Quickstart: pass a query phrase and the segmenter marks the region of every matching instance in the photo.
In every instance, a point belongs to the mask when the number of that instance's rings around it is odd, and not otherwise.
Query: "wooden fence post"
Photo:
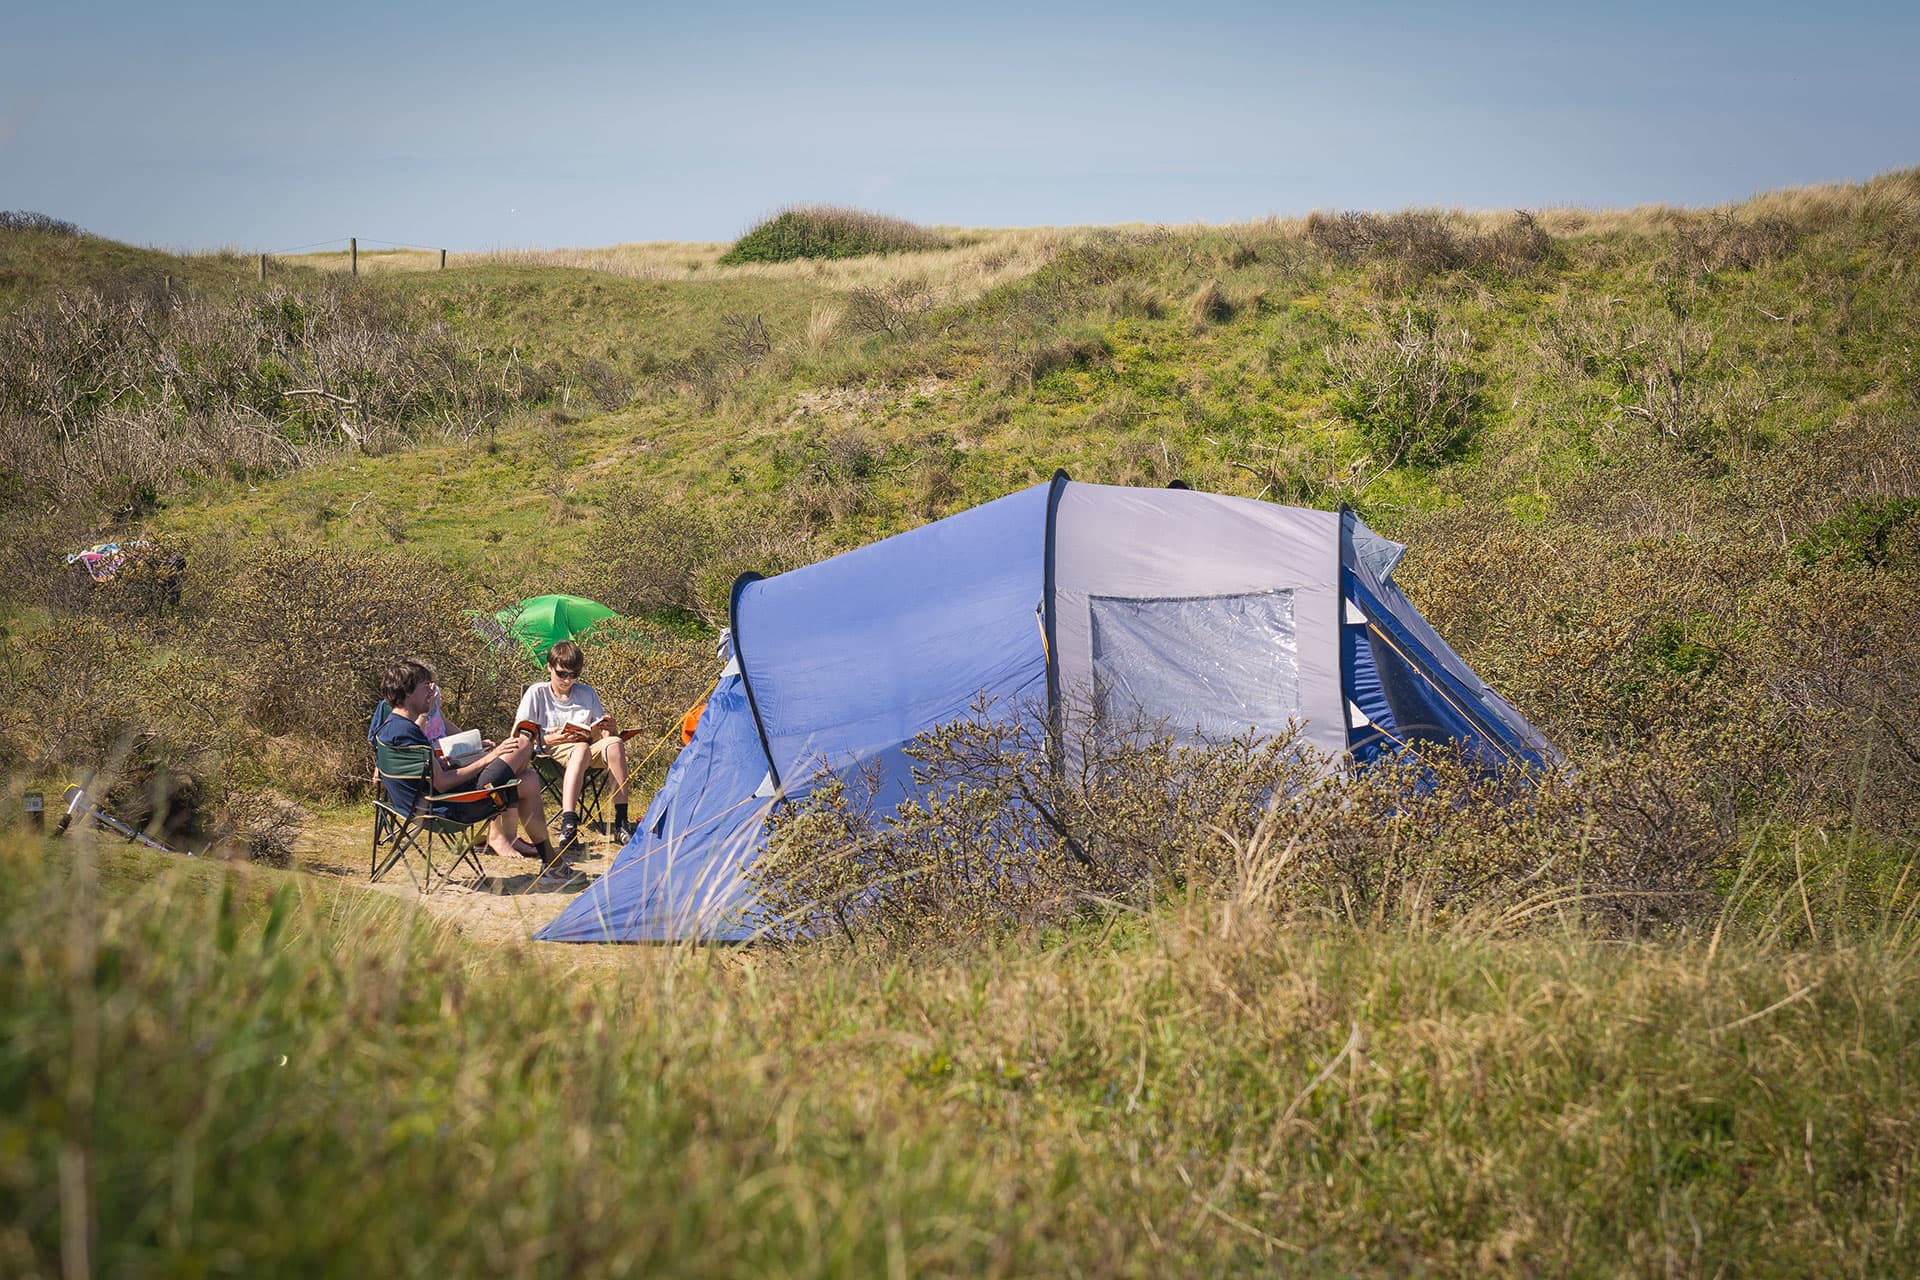
[[[259,281],[265,283],[267,274],[267,255],[263,253],[259,257]]]
[[[357,237],[350,238],[351,274],[357,278]]]
[[[440,251],[440,270],[446,270],[447,251],[444,247]]]

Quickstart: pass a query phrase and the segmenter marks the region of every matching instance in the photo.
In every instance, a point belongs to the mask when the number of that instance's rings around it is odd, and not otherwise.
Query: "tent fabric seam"
[[[740,678],[746,699],[776,792],[782,784],[764,720],[760,712],[744,659],[740,609],[745,588],[755,582],[764,580],[764,575],[754,571],[742,573],[736,580],[730,595],[729,618],[735,660],[740,664]]]

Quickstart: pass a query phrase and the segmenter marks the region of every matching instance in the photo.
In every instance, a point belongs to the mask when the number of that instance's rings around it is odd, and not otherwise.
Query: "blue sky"
[[[792,202],[846,202],[929,223],[982,226],[1235,220],[1327,208],[1619,206],[1649,202],[1708,205],[1783,186],[1865,177],[1920,163],[1920,5],[1617,5],[1352,3],[985,4],[651,4],[343,3],[292,10],[232,2],[105,3],[71,0],[0,19],[0,208],[35,209],[136,244],[275,251],[349,235],[462,250],[734,237],[758,215]]]

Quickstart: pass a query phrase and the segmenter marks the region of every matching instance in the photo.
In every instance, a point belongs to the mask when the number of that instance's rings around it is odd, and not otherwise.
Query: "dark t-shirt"
[[[398,714],[391,714],[377,729],[374,736],[376,742],[395,747],[430,748],[431,744],[423,730],[411,720]],[[412,813],[421,796],[428,790],[431,780],[430,776],[424,779],[382,777],[382,781],[389,803],[403,814]]]

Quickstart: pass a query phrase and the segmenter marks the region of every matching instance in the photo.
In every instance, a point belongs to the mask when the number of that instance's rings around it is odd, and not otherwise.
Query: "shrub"
[[[74,612],[86,612],[151,626],[170,618],[179,607],[187,563],[187,544],[180,539],[158,535],[121,541],[124,558],[111,579],[96,582],[81,563],[68,565],[49,601]]]
[[[729,312],[722,315],[714,337],[666,367],[666,379],[678,389],[692,396],[704,409],[712,409],[739,383],[767,360],[774,350],[773,340],[761,315]]]
[[[306,813],[264,786],[239,786],[230,788],[214,812],[213,844],[234,856],[278,867],[290,867],[305,821]]]
[[[1395,287],[1405,289],[1438,272],[1461,269],[1498,277],[1521,276],[1552,259],[1553,239],[1526,210],[1518,212],[1511,223],[1485,234],[1454,226],[1439,214],[1425,211],[1408,211],[1391,215],[1356,212],[1310,215],[1305,233],[1308,241],[1340,262],[1372,261],[1389,267]]]
[[[669,624],[647,618],[625,618],[597,624],[583,643],[588,657],[588,678],[623,729],[640,729],[628,746],[628,762],[635,774],[665,769],[679,749],[681,716],[713,687],[719,668],[712,632],[696,626]]]
[[[1608,406],[1617,423],[1632,424],[1667,448],[1707,457],[1731,442],[1754,442],[1765,409],[1780,399],[1772,383],[1775,374],[1765,366],[1741,362],[1725,354],[1724,328],[1692,315],[1686,298],[1670,297],[1656,310],[1641,313],[1612,298],[1595,303],[1573,295],[1556,305],[1546,318],[1547,348],[1558,372],[1577,388],[1591,393],[1597,406]]]
[[[52,217],[42,213],[24,210],[0,210],[0,232],[27,232],[71,238],[79,238],[88,234],[72,222]]]
[[[718,260],[723,265],[815,259],[833,259],[943,248],[946,243],[932,231],[904,220],[862,210],[835,206],[796,206],[781,211],[754,226]]]
[[[269,735],[298,735],[329,746],[347,760],[364,760],[366,729],[386,663],[398,656],[415,656],[434,666],[444,689],[447,717],[463,725],[502,730],[520,689],[517,661],[490,649],[468,621],[469,598],[437,566],[404,556],[276,546],[243,553],[208,547],[192,557],[184,606],[204,648],[231,671],[227,691],[252,727]]]
[[[1466,363],[1466,334],[1441,330],[1435,320],[1408,309],[1387,329],[1327,351],[1336,410],[1359,429],[1372,446],[1389,455],[1385,467],[1404,462],[1415,466],[1436,464],[1454,456],[1473,434],[1483,378]]]
[[[1679,227],[1673,234],[1669,265],[1679,276],[1696,277],[1714,272],[1751,270],[1780,258],[1792,250],[1798,237],[1792,223],[1780,218],[1740,219],[1730,212],[1712,214],[1700,222]]]
[[[90,793],[120,819],[174,842],[227,842],[238,797],[259,778],[260,736],[219,695],[230,683],[222,666],[202,655],[155,651],[114,618],[76,617],[27,637],[0,630],[0,684],[11,690],[0,713],[0,756],[16,762],[27,776],[89,781]]]
[[[1066,332],[1007,324],[995,336],[988,373],[988,386],[999,392],[1032,392],[1036,383],[1058,372],[1100,368],[1109,363],[1112,353],[1106,338],[1095,332],[1080,330]]]
[[[1739,474],[1643,440],[1625,457],[1554,489],[1552,521],[1522,526],[1482,496],[1401,526],[1393,534],[1419,547],[1396,575],[1430,619],[1480,673],[1567,750],[1585,760],[1635,756],[1656,742],[1715,804],[1716,822],[1733,812],[1785,823],[1833,824],[1899,840],[1912,831],[1920,808],[1920,746],[1905,710],[1919,697],[1920,635],[1911,624],[1920,556],[1920,520],[1899,517],[1908,499],[1848,500],[1912,472],[1914,446],[1900,418],[1837,423]]]
[[[88,288],[15,309],[0,321],[0,418],[20,460],[6,464],[29,486],[70,501],[141,506],[197,477],[269,473],[294,469],[347,445],[373,454],[422,436],[463,439],[494,423],[527,389],[510,378],[484,375],[478,350],[439,325],[417,323],[403,308],[374,293],[337,284],[297,290],[277,285],[228,303],[156,290]]]
[[[1810,566],[1830,557],[1849,568],[1876,569],[1897,563],[1903,544],[1910,546],[1914,540],[1901,534],[1920,511],[1920,497],[1883,500],[1856,500],[1843,511],[1823,523],[1793,545],[1794,555]]]
[[[906,750],[926,798],[904,800],[888,814],[875,809],[876,777],[863,773],[829,781],[774,819],[766,853],[752,870],[769,911],[799,933],[874,934],[895,940],[964,936],[985,927],[1069,919],[1092,897],[1130,898],[1191,870],[1186,860],[1204,850],[1212,826],[1254,820],[1268,795],[1303,785],[1313,768],[1292,738],[1187,746],[1151,733],[1116,739],[1081,735],[1079,767],[1056,770],[1043,713],[1029,706],[1004,719],[984,700],[971,716],[923,734]]]
[[[1776,619],[1752,652],[1748,678],[1766,690],[1768,709],[1780,722],[1788,749],[1780,752],[1777,766],[1818,816],[1898,838],[1920,830],[1920,734],[1911,712],[1920,696],[1920,638],[1913,625],[1920,584],[1920,527],[1910,523],[1898,531],[1886,561],[1875,570],[1836,573],[1798,564],[1755,592],[1751,606],[1756,616]]]
[[[1516,766],[1492,770],[1450,746],[1411,749],[1356,771],[1335,771],[1291,735],[1180,742],[1155,729],[1070,728],[1066,746],[1055,745],[1037,713],[997,720],[983,703],[971,716],[923,735],[908,748],[920,794],[878,813],[875,776],[859,772],[827,781],[773,821],[767,852],[751,872],[773,917],[798,934],[870,935],[893,941],[964,937],[979,930],[1067,921],[1094,903],[1137,902],[1146,896],[1210,884],[1262,907],[1310,911],[1374,923],[1477,913],[1515,923],[1549,912],[1577,916],[1606,933],[1638,934],[1684,926],[1711,907],[1714,877],[1730,867],[1731,814],[1681,766],[1686,753],[1654,751],[1604,760],[1583,777]]]
[[[727,625],[731,586],[739,574],[750,570],[770,575],[810,562],[819,555],[810,532],[776,508],[748,508],[717,515],[690,500],[669,498],[632,486],[617,486],[602,501],[604,515],[583,540],[568,587],[602,601],[623,614],[677,613],[698,618],[715,629]]]
[[[935,296],[925,280],[915,277],[904,277],[880,286],[860,286],[851,291],[843,317],[843,324],[852,332],[907,337],[916,332],[921,321],[935,304]]]

